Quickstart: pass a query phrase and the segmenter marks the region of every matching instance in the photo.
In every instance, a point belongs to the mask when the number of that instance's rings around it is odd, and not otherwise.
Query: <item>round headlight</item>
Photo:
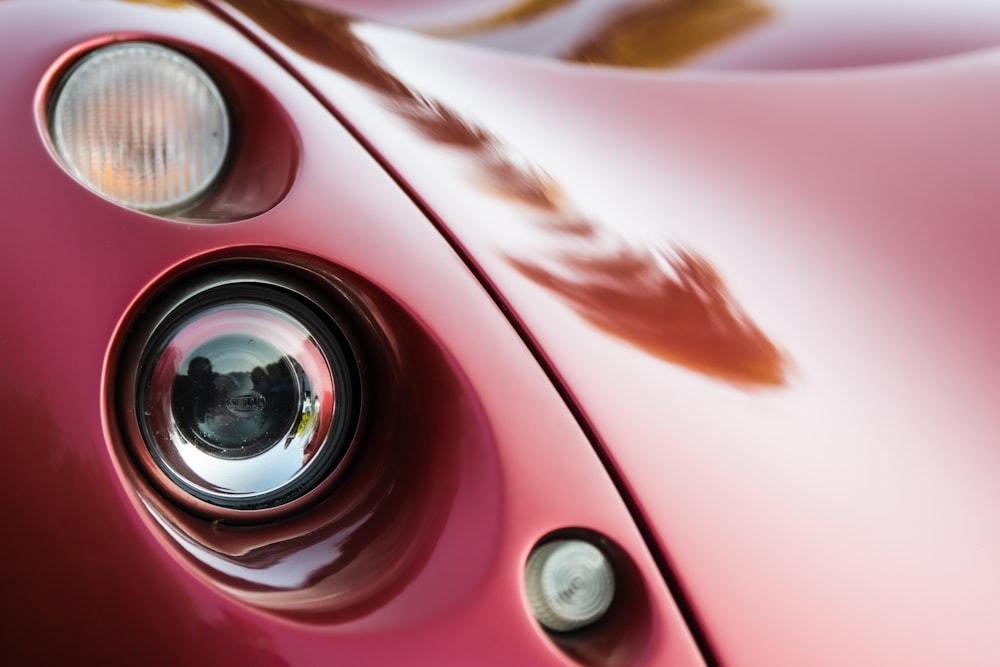
[[[293,501],[319,484],[344,456],[355,399],[344,346],[328,320],[301,296],[272,284],[235,283],[207,289],[180,303],[166,314],[153,332],[139,361],[135,390],[135,416],[154,474],[190,496],[218,507],[239,510],[267,509]]]
[[[220,91],[206,73],[189,58],[169,48],[150,43],[124,41],[96,49],[78,61],[64,77],[50,104],[50,133],[54,147],[69,172],[86,187],[115,202],[142,211],[161,213],[188,207],[204,195],[221,174],[229,147],[230,135],[229,118]]]

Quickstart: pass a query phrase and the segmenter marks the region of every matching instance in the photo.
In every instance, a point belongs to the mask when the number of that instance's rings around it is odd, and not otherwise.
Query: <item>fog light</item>
[[[269,285],[237,284],[209,289],[185,301],[165,315],[153,333],[139,362],[135,400],[139,430],[153,468],[150,472],[198,499],[219,507],[240,510],[266,509],[293,501],[317,485],[343,457],[347,443],[346,432],[354,398],[342,344],[322,315],[293,293]]]
[[[537,620],[548,629],[559,632],[568,632],[595,622],[607,612],[614,597],[615,583],[613,571],[607,558],[596,546],[582,540],[568,539],[547,542],[537,547],[528,558],[525,575],[527,599]]]
[[[100,48],[83,57],[63,79],[50,104],[50,133],[54,146],[68,171],[85,186],[116,203],[144,211],[163,212],[186,208],[205,194],[221,173],[229,147],[230,131],[228,115],[220,92],[208,75],[189,58],[171,49],[152,43],[122,42]]]

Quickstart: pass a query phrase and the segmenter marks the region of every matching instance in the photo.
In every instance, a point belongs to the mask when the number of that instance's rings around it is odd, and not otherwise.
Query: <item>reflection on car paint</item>
[[[623,240],[604,242],[595,228],[565,232],[588,255],[567,251],[560,252],[551,268],[513,257],[509,260],[524,275],[561,296],[583,317],[601,329],[651,354],[694,371],[744,387],[782,386],[787,382],[788,359],[740,307],[715,269],[701,256],[677,246],[630,246]]]
[[[418,28],[425,34],[487,44],[496,48],[515,51],[549,49],[556,42],[554,55],[565,60],[637,68],[657,68],[674,66],[764,24],[774,13],[774,8],[756,0],[618,0],[614,2],[570,0],[523,0],[491,14],[452,25],[432,25]],[[572,33],[564,40],[526,40],[526,33],[557,12],[566,16],[553,17],[561,31]]]
[[[494,13],[459,23],[448,25],[429,26],[421,28],[422,32],[439,36],[460,38],[483,33],[513,28],[536,21],[566,7],[580,4],[579,0],[521,0]]]
[[[677,65],[693,56],[738,36],[762,24],[771,16],[773,10],[753,0],[659,0],[628,8],[610,18],[606,24],[599,26],[592,36],[564,56],[568,59],[583,62],[631,67],[654,68]]]
[[[157,490],[136,478],[139,503],[202,577],[244,602],[309,623],[343,623],[368,615],[394,598],[425,566],[456,503],[464,497],[460,484],[462,474],[476,478],[475,498],[482,503],[501,494],[492,455],[493,435],[481,407],[470,394],[460,370],[419,325],[382,298],[369,294],[369,306],[382,305],[369,316],[381,323],[380,330],[394,332],[367,362],[368,378],[378,396],[378,411],[362,426],[365,445],[335,493],[318,500],[314,510],[250,528],[224,520],[204,521],[165,499]],[[478,522],[495,535],[497,516],[491,516],[466,495],[464,507],[475,508]],[[486,539],[467,552],[491,548]],[[432,397],[446,397],[440,405]]]
[[[445,146],[475,167],[474,178],[490,192],[530,208],[539,229],[563,247],[546,258],[551,267],[512,254],[506,258],[523,275],[563,299],[580,314],[606,332],[670,363],[743,387],[782,386],[787,380],[788,358],[740,307],[711,263],[693,251],[658,240],[637,249],[614,230],[594,222],[578,211],[562,187],[540,167],[514,153],[497,135],[465,119],[439,100],[423,95],[387,68],[372,49],[353,32],[353,21],[342,15],[299,3],[270,0],[234,0],[234,6],[303,55],[337,71],[378,95],[384,106],[401,117],[426,140]]]

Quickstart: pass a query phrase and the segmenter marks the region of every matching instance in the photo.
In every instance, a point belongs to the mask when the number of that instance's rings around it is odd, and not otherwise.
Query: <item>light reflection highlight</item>
[[[616,228],[598,223],[580,212],[560,184],[542,168],[522,156],[490,130],[467,119],[446,104],[420,92],[387,67],[372,48],[355,32],[352,19],[311,5],[273,0],[232,0],[235,7],[301,55],[334,70],[377,96],[382,105],[404,120],[418,136],[460,158],[469,168],[465,173],[490,196],[527,207],[529,222],[558,248],[541,258],[509,252],[505,259],[524,276],[563,299],[583,317],[606,332],[658,358],[708,376],[743,387],[774,387],[786,384],[788,359],[738,304],[718,272],[705,257],[658,239],[648,242],[649,250],[635,250]]]

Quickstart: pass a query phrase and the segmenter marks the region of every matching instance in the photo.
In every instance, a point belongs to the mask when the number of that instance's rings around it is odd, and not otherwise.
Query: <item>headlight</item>
[[[229,150],[230,126],[225,104],[217,87],[205,72],[186,56],[163,46],[139,41],[108,45],[85,55],[64,77],[51,102],[49,123],[53,145],[68,171],[85,186],[111,200],[134,209],[157,213],[183,209],[197,202],[220,176]]]
[[[335,325],[303,296],[276,284],[235,282],[200,290],[167,310],[156,323],[139,358],[134,387],[134,411],[144,450],[139,451],[149,473],[183,502],[186,495],[214,506],[231,510],[262,510],[292,503],[322,482],[344,456],[357,399],[347,356]]]

